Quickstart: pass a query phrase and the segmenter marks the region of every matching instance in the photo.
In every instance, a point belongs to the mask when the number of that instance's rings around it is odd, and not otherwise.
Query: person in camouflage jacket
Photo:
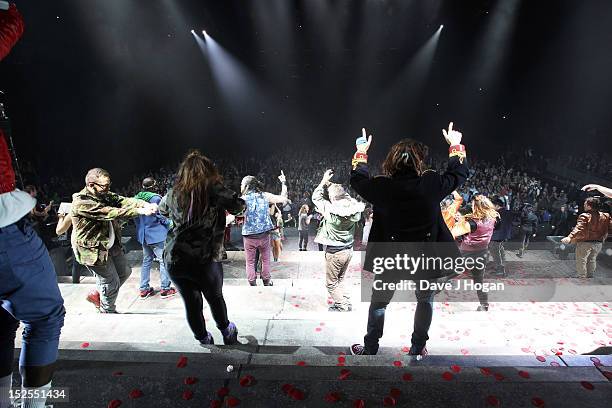
[[[151,215],[157,211],[157,206],[138,199],[123,197],[109,191],[111,183],[109,174],[105,169],[95,168],[86,173],[86,187],[73,195],[71,213],[73,228],[72,245],[77,261],[88,268],[96,278],[99,291],[91,291],[86,299],[94,304],[102,313],[115,313],[115,303],[119,289],[131,274],[131,270],[125,258],[121,244],[121,230],[117,221],[120,218],[129,218],[141,215]],[[111,262],[115,268],[110,267]]]

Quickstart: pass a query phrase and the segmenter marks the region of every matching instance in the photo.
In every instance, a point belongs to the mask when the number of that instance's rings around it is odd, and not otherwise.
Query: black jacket
[[[223,242],[226,223],[226,210],[235,215],[241,213],[245,207],[245,202],[233,191],[221,184],[216,184],[212,189],[209,199],[209,206],[203,217],[199,217],[196,221],[187,222],[187,214],[180,209],[172,188],[159,204],[159,210],[161,214],[170,218],[173,224],[167,235],[164,252],[164,260],[168,266],[170,274],[172,265],[177,263],[196,264],[211,262],[220,262],[222,258]]]
[[[500,215],[500,217],[492,236],[491,240],[499,242],[511,239],[512,225],[514,216],[512,212],[503,208],[498,211]]]
[[[427,171],[420,176],[415,173],[396,175],[392,177],[370,177],[367,164],[360,164],[351,172],[350,183],[353,189],[366,200],[373,204],[373,222],[370,233],[364,268],[369,271],[374,255],[370,244],[383,243],[403,243],[442,242],[453,243],[448,247],[453,249],[453,255],[459,255],[451,233],[443,220],[440,205],[441,200],[465,183],[469,173],[466,159],[460,161],[458,157],[450,157],[446,172],[442,174],[432,171]]]

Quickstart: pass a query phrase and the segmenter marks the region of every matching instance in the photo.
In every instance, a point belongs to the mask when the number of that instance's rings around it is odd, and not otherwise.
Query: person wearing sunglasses
[[[93,303],[100,313],[116,313],[115,303],[120,288],[130,276],[131,270],[124,255],[121,243],[121,229],[118,223],[119,218],[132,218],[141,215],[151,215],[157,213],[157,205],[139,199],[123,197],[110,191],[111,183],[110,175],[106,170],[99,168],[90,169],[85,178],[86,185],[84,189],[74,194],[71,211],[73,230],[73,246],[77,262],[85,266],[96,278],[98,290],[91,291],[86,298],[89,302]]]

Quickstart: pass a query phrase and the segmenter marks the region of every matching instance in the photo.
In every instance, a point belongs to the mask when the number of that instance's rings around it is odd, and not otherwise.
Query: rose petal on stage
[[[581,381],[581,385],[586,389],[589,390],[593,390],[595,388],[593,384],[589,382],[585,381]]]
[[[404,373],[402,377],[402,380],[405,381],[412,381],[413,379],[413,378],[412,374],[408,373]]]
[[[346,357],[344,356],[339,356],[337,359],[338,363],[344,364],[346,360]]]
[[[457,365],[451,365],[450,367],[453,372],[458,373],[461,371],[461,367]]]
[[[189,390],[185,390],[182,394],[182,399],[185,400],[190,400],[192,399],[194,394],[193,391]]]
[[[211,400],[210,405],[209,403],[209,408],[221,408],[222,406],[222,402],[219,400]]]
[[[80,347],[83,348],[88,348],[90,345],[90,343],[88,342],[83,342]]]
[[[447,371],[442,374],[442,378],[447,381],[451,381],[454,377],[453,374]]]
[[[341,398],[341,395],[337,392],[330,392],[325,395],[325,401],[332,403],[338,402]]]
[[[494,377],[497,381],[503,381],[505,378],[505,376],[500,373],[496,373],[495,372]]]
[[[178,361],[176,365],[177,368],[183,368],[187,366],[188,361],[187,357],[181,356]]]
[[[187,385],[192,385],[196,383],[197,383],[198,379],[195,377],[186,377],[184,380],[184,384]]]
[[[542,356],[536,356],[536,359],[541,362],[545,362],[546,360],[546,358]]]
[[[300,401],[305,399],[305,395],[304,392],[298,389],[294,388],[289,393],[292,398],[296,400],[300,400]]]
[[[470,352],[466,349],[462,349],[460,350],[463,355],[468,355],[469,353]]]
[[[385,396],[383,400],[383,406],[395,406],[396,404],[396,399],[391,396]]]
[[[402,394],[401,390],[400,390],[396,388],[391,388],[389,394],[391,396],[396,399],[398,399],[401,395]]]
[[[135,399],[140,398],[144,395],[142,391],[139,389],[132,389],[129,394],[129,398],[131,399]]]
[[[490,376],[492,373],[492,371],[488,368],[483,367],[481,368],[480,369],[481,373],[486,376]]]
[[[222,387],[217,391],[217,395],[219,398],[223,398],[229,395],[229,388],[225,387]]]
[[[107,408],[117,408],[122,405],[122,401],[116,399],[109,402]]]
[[[521,370],[521,371],[517,372],[519,373],[517,374],[523,378],[528,379],[530,378],[530,374],[526,371]]]
[[[291,384],[287,384],[289,383],[285,384],[281,387],[282,391],[286,394],[289,394],[294,388],[295,387]]]
[[[410,348],[406,346],[404,346],[401,351],[407,353],[410,351]]]
[[[552,362],[551,361],[550,366],[558,367],[561,365],[557,362]]]
[[[239,382],[242,387],[246,387],[251,386],[254,382],[255,378],[251,375],[247,375],[243,377],[242,377]]]
[[[322,330],[322,328],[320,327],[316,327],[315,330],[317,332],[321,332]]]
[[[112,375],[115,376],[122,376],[123,374],[123,372],[121,371],[116,371],[115,373],[114,371]]]
[[[398,360],[397,360],[393,362],[393,365],[396,367],[402,367],[402,362]]]
[[[545,405],[545,401],[538,397],[533,397],[531,401],[534,406],[539,407],[544,407]]]
[[[361,399],[360,399],[353,401],[353,408],[365,408],[365,401]]]
[[[530,348],[521,348],[521,352],[522,351],[525,353],[531,353],[531,352]]]
[[[299,361],[295,364],[298,366],[306,366],[306,362],[304,361]]]
[[[486,398],[486,402],[488,406],[496,407],[500,405],[500,401],[499,400],[496,396],[490,395]]]
[[[241,401],[237,398],[232,396],[227,399],[227,405],[230,407],[234,407],[240,405]]]
[[[342,371],[341,369],[340,376],[337,378],[340,380],[345,380],[351,375],[351,371],[347,369],[343,369]]]

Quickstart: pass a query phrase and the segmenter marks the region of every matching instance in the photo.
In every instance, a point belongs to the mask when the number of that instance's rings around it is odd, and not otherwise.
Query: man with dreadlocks
[[[448,166],[446,172],[441,174],[426,169],[425,162],[427,147],[420,142],[410,139],[404,139],[392,146],[383,164],[384,177],[370,177],[367,161],[367,153],[373,136],[366,137],[366,130],[362,130],[363,134],[356,142],[357,151],[353,157],[350,184],[363,198],[373,204],[374,216],[363,270],[372,271],[375,248],[382,243],[386,245],[405,243],[418,243],[445,242],[449,243],[449,250],[454,257],[459,255],[452,236],[442,217],[440,203],[444,198],[463,184],[468,176],[465,146],[461,145],[462,134],[454,129],[452,121],[447,130],[443,130],[443,135],[450,146]],[[379,346],[379,340],[382,336],[386,308],[394,294],[391,289],[377,293],[373,290],[364,345],[358,344],[351,345],[351,353],[357,355],[377,354]],[[428,354],[425,347],[432,318],[434,290],[420,290],[417,285],[416,296],[417,300],[411,346],[409,354],[420,358]],[[388,273],[387,269],[381,273],[381,277]],[[415,280],[418,275],[414,275],[411,279]]]

